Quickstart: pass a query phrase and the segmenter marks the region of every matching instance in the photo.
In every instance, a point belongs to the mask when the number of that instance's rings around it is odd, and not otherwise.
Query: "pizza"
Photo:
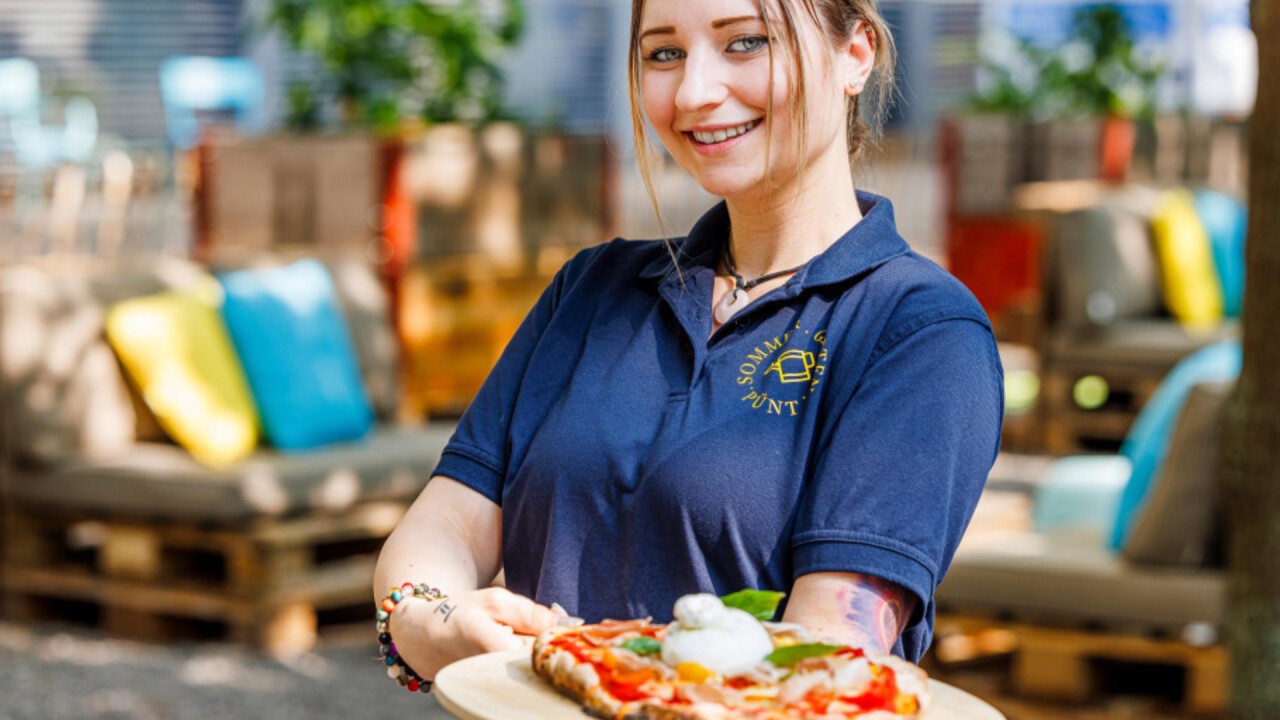
[[[684,596],[675,604],[675,621],[666,626],[641,619],[556,628],[540,634],[532,647],[532,667],[538,675],[577,702],[591,715],[609,720],[791,720],[801,718],[880,720],[903,720],[922,717],[929,703],[927,677],[921,669],[903,659],[850,646],[819,642],[801,625],[762,621],[773,614],[753,613],[734,605],[735,594],[724,599],[704,594]]]

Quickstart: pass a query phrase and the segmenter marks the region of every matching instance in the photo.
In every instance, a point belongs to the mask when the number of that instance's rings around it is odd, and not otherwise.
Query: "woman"
[[[823,634],[919,660],[931,637],[934,590],[948,565],[997,451],[1002,401],[1001,371],[987,318],[969,293],[938,267],[912,252],[896,231],[889,201],[853,189],[849,160],[864,141],[857,108],[873,74],[887,80],[892,75],[892,39],[871,0],[634,0],[631,85],[638,147],[645,160],[640,108],[671,156],[707,190],[724,198],[681,240],[617,241],[584,251],[562,269],[518,332],[463,419],[429,485],[387,542],[378,566],[375,593],[408,581],[442,588],[448,600],[409,599],[396,605],[388,627],[404,659],[426,679],[455,658],[518,646],[517,634],[533,634],[576,616],[588,620],[650,616],[666,622],[676,597],[696,590],[722,594],[750,587],[788,592],[783,620],[802,623]],[[503,566],[508,590],[486,588]]]

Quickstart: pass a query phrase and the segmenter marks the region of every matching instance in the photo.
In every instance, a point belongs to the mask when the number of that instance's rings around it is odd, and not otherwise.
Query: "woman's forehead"
[[[672,27],[678,30],[688,30],[714,28],[727,21],[762,17],[757,0],[653,0],[637,0],[643,3],[641,19],[641,31],[659,27]],[[766,5],[772,5],[774,0],[766,0]]]

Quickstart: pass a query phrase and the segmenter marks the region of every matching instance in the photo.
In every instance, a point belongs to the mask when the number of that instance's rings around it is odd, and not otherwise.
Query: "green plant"
[[[1154,89],[1163,69],[1157,62],[1143,58],[1137,49],[1121,11],[1115,5],[1094,5],[1081,8],[1074,17],[1071,34],[1059,48],[1042,48],[1023,40],[1000,39],[983,60],[989,81],[986,91],[971,99],[970,106],[978,111],[997,111],[1036,117],[1093,116],[1111,115],[1132,118],[1148,118],[1154,110]]]
[[[323,85],[311,92],[313,97],[325,96],[336,100],[346,123],[389,131],[405,118],[420,118],[427,121],[484,120],[501,115],[501,74],[498,62],[503,51],[515,42],[524,27],[522,0],[500,0],[499,7],[470,0],[273,0],[267,19],[267,26],[277,28],[291,47],[316,59],[324,73]]]

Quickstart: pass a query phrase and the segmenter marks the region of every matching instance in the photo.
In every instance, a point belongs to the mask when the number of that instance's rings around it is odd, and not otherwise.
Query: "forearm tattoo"
[[[858,575],[852,582],[841,587],[837,592],[837,601],[844,625],[863,646],[882,652],[889,652],[910,620],[915,604],[914,596],[893,583],[872,576]]]

